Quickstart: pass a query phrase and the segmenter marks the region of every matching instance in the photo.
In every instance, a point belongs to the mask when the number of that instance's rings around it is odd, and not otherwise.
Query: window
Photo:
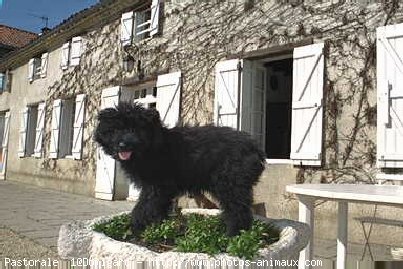
[[[35,143],[36,125],[38,113],[38,108],[37,104],[32,106],[28,107],[28,122],[26,138],[26,155],[29,156],[33,155],[34,151]]]
[[[64,70],[68,69],[68,67],[76,66],[79,65],[81,56],[83,51],[84,51],[83,45],[83,41],[82,37],[74,37],[71,39],[72,40],[67,42],[62,45],[61,54],[61,68]]]
[[[157,88],[154,86],[150,86],[152,87],[138,89],[134,90],[134,102],[136,102],[143,105],[144,107],[149,108],[156,108],[157,98]]]
[[[60,124],[60,128],[59,151],[59,157],[62,158],[72,155],[72,151],[73,129],[74,119],[75,107],[75,103],[74,99],[68,99],[62,101],[62,106]]]
[[[0,73],[0,93],[4,91],[5,91],[6,87],[6,77],[5,73]]]
[[[52,128],[49,154],[50,158],[68,158],[81,159],[82,155],[82,145],[84,122],[85,96],[83,93],[73,98],[64,100],[58,99],[53,101],[52,120],[51,124]]]
[[[124,87],[120,92],[120,97],[119,101],[132,101],[141,104],[147,108],[154,108],[159,112],[162,122],[169,128],[176,126],[179,122],[180,110],[180,99],[182,82],[181,79],[181,72],[174,72],[162,75],[159,75],[156,82],[147,83],[134,87]],[[107,94],[104,98],[110,98]]]
[[[42,153],[43,140],[45,109],[45,103],[43,102],[41,103],[27,106],[21,113],[20,130],[19,148],[18,155],[21,157],[30,156],[41,157]]]
[[[123,46],[132,44],[133,40],[136,41],[149,37],[151,37],[158,33],[159,27],[160,0],[152,0],[150,4],[144,8],[134,11],[127,12],[122,14],[121,21],[121,42]]]
[[[28,63],[28,80],[31,82],[39,78],[43,78],[46,77],[48,61],[48,53],[44,53],[36,57],[30,59]]]
[[[266,111],[265,115],[266,119],[265,138],[265,150],[267,158],[272,159],[289,159],[291,150],[291,131],[292,85],[292,59],[287,59],[268,62],[264,65],[266,69],[266,96],[265,101]]]
[[[293,163],[301,165],[322,165],[322,134],[323,108],[322,104],[323,94],[323,44],[314,44],[307,46],[295,48],[292,57],[270,58],[252,61],[248,60],[238,59],[219,62],[216,67],[215,114],[215,121],[217,125],[230,127],[248,132],[265,151],[268,158],[276,162],[285,162],[282,160],[289,160]]]
[[[6,73],[0,73],[0,93],[4,92],[5,91],[11,92],[11,91],[12,73],[9,71],[4,72]]]

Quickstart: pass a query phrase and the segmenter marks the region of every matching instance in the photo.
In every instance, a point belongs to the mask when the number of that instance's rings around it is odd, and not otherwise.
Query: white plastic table
[[[286,191],[292,193],[296,194],[299,200],[299,221],[306,223],[311,226],[312,236],[314,231],[314,204],[315,200],[333,200],[338,202],[338,222],[337,245],[337,269],[346,269],[347,242],[348,220],[348,203],[353,202],[388,205],[403,205],[403,186],[387,185],[329,184],[296,184],[286,186]],[[299,269],[306,268],[305,261],[312,260],[313,256],[313,236],[305,249],[300,254],[299,261]]]

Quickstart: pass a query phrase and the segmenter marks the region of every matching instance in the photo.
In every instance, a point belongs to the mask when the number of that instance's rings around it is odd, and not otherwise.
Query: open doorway
[[[268,159],[290,159],[291,145],[291,126],[292,104],[292,86],[293,62],[292,58],[287,58],[279,60],[269,61],[264,64],[266,71],[266,76],[267,80],[266,85],[266,124],[265,151]]]

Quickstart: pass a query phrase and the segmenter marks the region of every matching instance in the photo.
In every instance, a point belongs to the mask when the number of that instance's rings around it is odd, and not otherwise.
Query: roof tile
[[[38,37],[38,35],[34,33],[23,30],[18,29],[4,25],[0,25],[0,44],[3,45],[12,47],[16,48],[20,48],[26,45],[32,41],[34,39]]]

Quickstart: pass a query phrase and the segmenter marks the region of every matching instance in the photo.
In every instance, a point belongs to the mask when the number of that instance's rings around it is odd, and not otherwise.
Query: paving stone
[[[29,238],[35,239],[42,238],[50,238],[54,237],[55,238],[57,237],[59,233],[59,229],[50,229],[46,230],[40,230],[24,232],[19,233]]]
[[[44,238],[39,238],[35,239],[35,241],[42,245],[46,246],[52,249],[56,249],[56,253],[57,251],[57,243],[58,237],[42,237]]]

